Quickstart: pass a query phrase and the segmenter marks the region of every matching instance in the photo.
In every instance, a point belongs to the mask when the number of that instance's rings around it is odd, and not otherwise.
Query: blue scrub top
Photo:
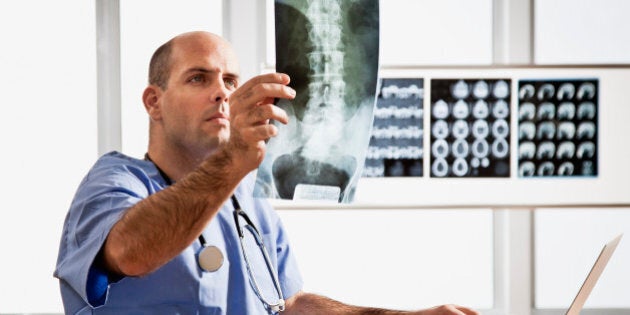
[[[61,293],[66,314],[269,314],[253,289],[243,257],[234,221],[232,202],[227,202],[202,233],[208,245],[219,247],[224,256],[224,263],[217,272],[204,272],[197,264],[196,255],[202,247],[199,241],[195,241],[179,255],[153,273],[140,277],[109,278],[93,266],[93,262],[113,225],[119,220],[125,211],[139,201],[167,187],[167,183],[152,162],[131,158],[117,152],[111,152],[101,157],[86,176],[80,185],[65,220],[56,269],[53,275],[60,280]],[[278,273],[280,284],[286,300],[302,289],[302,280],[284,229],[277,214],[266,200],[253,198],[252,193],[255,177],[251,174],[240,184],[235,193],[241,207],[249,216],[261,233],[272,262]],[[247,254],[264,296],[272,303],[278,300],[260,250],[246,242]],[[105,281],[101,289],[88,278],[88,273],[93,281],[95,275]],[[101,300],[94,301],[93,293],[100,291],[105,293]]]

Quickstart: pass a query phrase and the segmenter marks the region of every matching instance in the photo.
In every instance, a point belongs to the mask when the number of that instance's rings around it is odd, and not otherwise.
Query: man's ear
[[[151,120],[161,120],[161,103],[162,89],[154,85],[150,85],[145,88],[142,98],[145,108]]]

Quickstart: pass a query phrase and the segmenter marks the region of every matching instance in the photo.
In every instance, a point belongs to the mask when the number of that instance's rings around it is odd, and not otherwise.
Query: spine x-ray
[[[289,199],[314,199],[347,202],[352,201],[357,180],[361,177],[371,129],[377,82],[379,39],[379,9],[378,0],[275,0],[276,57],[276,71],[290,74],[291,85],[297,92],[295,100],[279,100],[277,105],[286,110],[290,119],[288,126],[277,124],[280,134],[268,141],[266,157],[259,168],[255,193],[257,197]]]
[[[510,79],[433,79],[431,85],[431,177],[510,177]]]
[[[403,78],[388,78],[381,80],[374,116],[374,122],[364,168],[363,177],[386,177],[423,176],[423,102],[424,96],[423,79]]]
[[[518,152],[518,172],[520,177],[579,176],[597,176],[598,170],[597,165],[598,80],[594,79],[584,80],[523,80],[519,81],[518,137],[519,141]]]

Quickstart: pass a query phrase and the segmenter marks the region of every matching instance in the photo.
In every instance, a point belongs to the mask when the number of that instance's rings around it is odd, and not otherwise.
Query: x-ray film
[[[519,81],[518,137],[519,141],[518,154],[518,172],[520,177],[544,177],[597,176],[598,171],[597,155],[598,139],[598,79],[576,79],[574,80],[523,80]]]
[[[431,177],[510,177],[510,79],[436,79],[431,81]]]
[[[381,80],[374,116],[374,122],[365,164],[363,177],[392,177],[423,176],[423,102],[424,96],[423,79],[411,78],[387,78]]]
[[[361,176],[370,136],[377,83],[379,40],[379,9],[378,0],[275,0],[276,55],[276,71],[290,74],[292,86],[297,92],[295,100],[279,100],[277,105],[287,111],[291,122],[287,125],[277,124],[280,134],[268,142],[266,155],[259,170],[254,196],[287,199],[318,199],[348,203],[352,201],[357,181]]]

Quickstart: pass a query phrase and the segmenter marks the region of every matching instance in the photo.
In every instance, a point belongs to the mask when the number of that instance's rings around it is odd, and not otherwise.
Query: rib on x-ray
[[[276,71],[290,74],[292,87],[298,92],[294,100],[278,100],[277,105],[287,111],[291,122],[287,125],[276,124],[280,133],[268,142],[266,156],[259,170],[254,196],[287,199],[321,199],[342,202],[352,202],[356,183],[361,176],[370,136],[377,83],[379,28],[379,11],[378,0],[275,0],[276,50]]]

